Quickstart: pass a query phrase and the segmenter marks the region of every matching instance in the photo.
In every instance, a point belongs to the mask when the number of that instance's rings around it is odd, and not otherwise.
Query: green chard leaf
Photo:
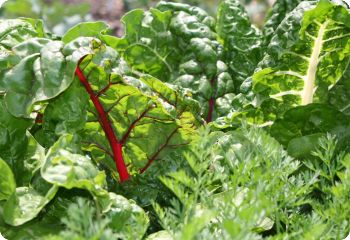
[[[286,17],[288,13],[289,13],[295,9],[302,1],[303,0],[276,0],[274,4],[268,14],[266,18],[266,22],[265,22],[263,31],[265,40],[264,38],[265,45],[267,45],[270,43],[271,39],[275,34],[275,32],[277,28]]]
[[[39,213],[54,197],[58,190],[58,186],[53,186],[45,193],[37,190],[31,187],[21,187],[17,188],[15,193],[11,195],[7,201],[4,206],[4,210],[3,217],[6,223],[13,226],[18,226],[31,220],[36,217]]]
[[[252,75],[259,62],[260,62],[263,56],[263,36],[260,30],[254,26],[252,24],[244,8],[238,0],[221,0],[218,10],[218,16],[216,28],[220,42],[222,42],[224,47],[225,62],[227,62],[231,73],[234,79],[237,88],[244,80]]]
[[[62,226],[56,223],[54,223],[38,220],[33,220],[29,222],[20,226],[13,227],[9,227],[7,224],[5,231],[2,231],[3,236],[7,239],[26,240],[47,239],[49,239],[49,235],[51,235],[55,234],[59,231],[61,230]]]
[[[0,157],[0,201],[8,199],[8,197],[12,195],[16,188],[16,182],[13,174],[11,168],[7,165],[5,161],[3,161]]]
[[[253,75],[253,90],[265,105],[277,116],[281,114],[294,106],[305,105],[312,103],[325,103],[328,99],[329,91],[342,77],[349,64],[350,58],[350,12],[342,6],[335,5],[326,0],[322,0],[315,6],[310,2],[303,2],[285,18],[276,30],[276,33],[268,46],[267,53],[262,61],[259,65],[259,70]]]
[[[109,36],[102,37],[106,43],[120,52],[131,68],[156,77],[165,82],[169,82],[182,87],[189,88],[193,93],[195,99],[199,101],[202,107],[202,116],[209,122],[217,117],[225,114],[230,111],[230,102],[234,95],[234,83],[223,60],[221,54],[223,46],[216,40],[215,25],[214,19],[198,7],[190,7],[190,5],[165,2],[161,1],[156,8],[149,11],[137,10],[132,11],[126,14],[122,20],[125,26],[126,32],[124,38],[117,38]]]
[[[31,19],[29,18],[24,18],[20,19],[0,20],[0,34],[1,38],[0,43],[0,47],[9,50],[16,45],[25,41],[28,39],[37,37],[40,38],[46,37],[46,32],[45,34],[42,20]]]
[[[59,187],[63,187],[67,189],[78,188],[89,191],[94,197],[103,199],[108,197],[108,191],[105,190],[106,186],[105,173],[98,170],[96,166],[89,157],[79,154],[81,151],[80,146],[77,142],[79,141],[78,137],[74,137],[70,135],[64,135],[51,147],[46,155],[45,159],[40,171],[33,177],[29,186],[21,187],[17,188],[15,193],[10,196],[4,206],[4,219],[7,224],[14,226],[21,225],[35,218],[49,202],[53,199],[57,192]]]
[[[31,120],[26,119],[16,118],[9,113],[6,108],[4,103],[0,98],[0,157],[8,164],[12,171],[16,180],[17,186],[26,186],[31,180],[34,174],[40,167],[43,161],[45,153],[45,150],[27,130],[33,124]]]
[[[93,42],[82,39],[71,44],[65,45],[60,41],[54,41],[43,38],[32,38],[15,46],[8,52],[4,58],[4,64],[0,65],[0,91],[5,93],[4,100],[10,113],[17,117],[30,117],[35,105],[53,98],[65,91],[73,81],[74,77],[75,68],[79,59],[83,56],[92,52],[94,46],[90,46]]]
[[[43,123],[43,130],[53,132],[58,136],[66,133],[75,132],[81,136],[81,148],[90,153],[93,160],[115,175],[118,170],[122,181],[128,179],[129,175],[145,171],[153,161],[161,160],[164,155],[186,146],[195,134],[195,127],[198,123],[196,110],[198,107],[195,101],[191,100],[187,92],[179,88],[174,89],[170,86],[149,75],[130,72],[115,50],[94,39],[84,38],[95,43],[96,50],[94,54],[86,55],[80,64],[76,71],[78,78],[74,80],[82,84],[72,84],[69,89],[49,104],[44,112]],[[78,38],[67,45],[76,45],[82,38]],[[76,99],[77,93],[80,98]]]
[[[350,140],[350,118],[333,107],[328,105],[314,103],[316,104],[310,104],[306,106],[300,106],[287,111],[282,118],[275,121],[271,127],[270,134],[274,137],[287,148],[289,155],[296,157],[305,157],[310,156],[311,152],[315,150],[319,145],[319,139],[325,136],[329,133],[337,137],[339,148],[347,148]]]
[[[145,234],[149,224],[149,219],[147,215],[143,209],[136,204],[133,200],[129,200],[122,196],[114,193],[109,193],[109,207],[105,212],[107,217],[111,219],[109,226],[114,231],[122,235],[124,239],[142,239],[143,235]]]
[[[74,188],[78,188],[87,190],[95,196],[100,197],[106,196],[107,192],[103,189],[106,187],[105,174],[104,172],[98,170],[97,168],[90,158],[81,154],[81,151],[78,138],[71,135],[64,135],[49,149],[44,163],[41,169],[41,175],[49,183],[69,189]]]
[[[63,43],[69,43],[69,42],[74,40],[79,37],[98,37],[101,32],[106,32],[109,28],[109,26],[104,22],[99,21],[97,22],[86,22],[75,25],[75,26],[68,30],[62,38]]]
[[[350,67],[348,67],[348,68],[345,72],[341,78],[332,88],[329,92],[329,94],[328,103],[335,108],[340,111],[347,115],[350,115],[350,108],[349,110],[350,104],[349,106],[350,100],[350,80],[349,82],[350,76]]]

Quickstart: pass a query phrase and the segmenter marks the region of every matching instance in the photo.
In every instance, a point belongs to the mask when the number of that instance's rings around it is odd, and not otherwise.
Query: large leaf
[[[67,188],[67,189],[76,188],[84,189],[89,191],[94,195],[103,197],[108,193],[103,189],[106,185],[104,172],[99,171],[90,158],[86,156],[79,154],[81,151],[78,138],[71,135],[64,135],[50,148],[46,156],[45,162],[41,169],[41,176],[48,182],[55,185]]]
[[[46,136],[45,131],[50,131],[58,135],[66,133],[74,133],[84,128],[88,117],[87,110],[89,106],[88,102],[89,98],[84,88],[79,81],[74,81],[71,87],[66,90],[61,96],[56,99],[46,107],[44,116],[43,117],[43,131]]]
[[[62,230],[62,226],[60,224],[43,221],[38,220],[34,220],[20,226],[14,227],[10,227],[7,225],[5,230],[1,232],[6,239],[27,240],[48,239],[50,235],[53,235]]]
[[[342,112],[347,115],[350,115],[350,104],[349,106],[350,100],[350,67],[348,67],[348,68],[339,81],[332,88],[329,92],[329,96],[328,103],[338,110]]]
[[[258,95],[263,96],[269,95],[270,98],[268,106],[271,109],[274,104],[279,106],[276,111],[283,112],[294,106],[305,105],[315,102],[326,102],[328,97],[329,89],[340,80],[348,66],[350,58],[350,12],[342,6],[335,5],[326,0],[321,0],[316,7],[311,2],[303,2],[292,12],[286,18],[278,27],[275,35],[272,39],[264,59],[260,64],[260,70],[253,75],[254,90]]]
[[[136,9],[123,16],[122,21],[125,26],[125,36],[121,39],[109,36],[104,36],[106,42],[111,46],[124,53],[123,55],[126,61],[132,65],[135,69],[149,73],[161,79],[167,80],[174,73],[174,69],[172,69],[175,59],[179,58],[177,49],[175,48],[176,44],[176,38],[169,31],[169,26],[172,15],[170,12],[162,12],[157,9],[151,9],[148,13],[140,9]]]
[[[230,102],[233,97],[234,87],[233,81],[227,71],[227,67],[222,58],[222,46],[216,40],[215,26],[213,18],[199,8],[183,4],[164,2],[160,2],[156,9],[152,9],[146,12],[142,10],[135,10],[128,13],[124,16],[122,20],[125,26],[126,32],[124,37],[120,39],[105,35],[104,39],[109,45],[115,48],[122,53],[124,58],[132,68],[152,75],[163,81],[170,82],[183,87],[191,89],[194,94],[194,98],[201,103],[202,111],[204,118],[209,121],[230,111]]]
[[[262,43],[263,39],[262,32],[251,24],[249,17],[244,8],[238,0],[222,0],[218,8],[218,13],[217,25],[216,27],[219,38],[223,43],[225,51],[225,59],[230,69],[232,75],[238,87],[246,78],[252,75],[257,65],[262,58],[263,48]]]
[[[67,130],[79,132],[82,138],[82,146],[85,150],[90,152],[93,159],[114,173],[118,170],[122,180],[128,179],[129,173],[144,172],[152,162],[162,158],[165,154],[189,143],[195,131],[194,125],[197,121],[195,117],[190,111],[195,110],[197,106],[187,95],[186,91],[175,91],[167,85],[150,76],[141,74],[134,76],[127,76],[123,64],[116,51],[100,43],[99,50],[95,54],[86,56],[77,70],[78,77],[85,89],[85,96],[80,97],[81,101],[77,101],[74,96],[82,86],[73,84],[70,89],[48,106],[44,114],[44,129],[55,131],[57,135],[62,134]],[[64,114],[65,119],[55,113],[59,107]],[[92,102],[88,103],[86,97],[90,97]]]
[[[73,45],[64,45],[63,42],[40,38],[33,38],[19,44],[14,47],[4,56],[2,61],[7,64],[0,65],[0,90],[6,93],[4,100],[10,113],[18,117],[29,117],[33,109],[35,104],[54,98],[67,89],[73,81],[75,68],[79,59],[86,54],[93,52],[92,42],[84,40],[80,41],[75,41]]]
[[[11,195],[11,196],[7,201],[4,206],[4,213],[3,217],[6,223],[13,226],[18,226],[36,217],[39,213],[53,198],[58,190],[58,186],[52,186],[46,194],[45,194],[30,187],[23,187],[17,188],[15,193]]]
[[[0,201],[8,199],[8,197],[12,195],[16,188],[16,184],[14,176],[10,168],[6,163],[7,162],[3,161],[0,157]]]
[[[302,157],[309,156],[312,151],[316,150],[319,144],[319,139],[329,133],[337,137],[338,143],[341,148],[349,146],[350,136],[350,118],[331,106],[320,104],[311,104],[306,106],[300,106],[287,111],[282,118],[275,121],[271,128],[271,135],[274,137],[287,148],[289,154],[296,157]]]
[[[266,18],[266,22],[264,26],[263,33],[264,31],[265,42],[266,46],[270,42],[271,38],[275,35],[275,31],[279,25],[284,19],[287,15],[289,13],[295,9],[301,1],[302,0],[276,0]]]
[[[27,18],[21,18],[23,19],[0,20],[0,34],[1,38],[0,43],[0,47],[2,47],[9,50],[16,45],[28,39],[38,37],[46,37],[46,34],[44,33],[43,22],[40,20],[31,19]]]
[[[32,125],[32,121],[13,117],[6,109],[4,102],[0,98],[0,156],[9,166],[12,170],[18,186],[25,186],[30,182],[35,172],[41,165],[43,161],[45,153],[44,149],[34,138],[27,130]]]

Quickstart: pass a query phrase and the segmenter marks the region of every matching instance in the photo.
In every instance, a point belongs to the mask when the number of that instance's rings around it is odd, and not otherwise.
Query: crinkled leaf
[[[149,75],[139,74],[132,76],[124,66],[116,51],[100,43],[99,49],[95,54],[86,56],[80,65],[80,72],[80,80],[85,88],[85,93],[78,102],[73,95],[82,90],[80,85],[73,84],[69,90],[49,104],[44,114],[44,129],[54,131],[58,134],[62,134],[67,131],[77,131],[82,138],[82,145],[85,150],[90,152],[93,159],[115,174],[117,158],[121,156],[112,146],[122,148],[122,157],[131,174],[142,172],[149,167],[152,162],[162,159],[164,155],[188,144],[195,133],[195,126],[198,122],[196,110],[199,106],[189,97],[187,92],[180,89],[173,89],[168,85]],[[58,106],[63,113],[62,117],[57,111]],[[87,103],[87,96],[94,100]]]
[[[323,102],[327,101],[328,90],[339,81],[348,66],[350,58],[350,12],[342,6],[335,5],[326,0],[322,0],[315,6],[310,2],[302,2],[295,10],[294,9],[278,27],[273,38],[268,47],[267,53],[260,65],[260,70],[253,75],[254,91],[259,95],[264,96],[269,95],[269,99],[267,107],[272,108],[277,105],[276,110],[282,113],[294,106],[300,105],[304,105],[315,102]]]
[[[171,18],[171,12],[162,12],[157,9],[151,9],[148,13],[140,9],[136,9],[123,16],[122,21],[125,26],[125,30],[126,34],[124,38],[120,39],[115,37],[105,36],[105,41],[111,46],[124,53],[123,55],[126,61],[132,65],[135,69],[149,73],[161,79],[167,79],[173,72],[172,66],[173,59],[179,57],[176,55],[177,49],[173,47],[175,44],[175,39],[168,30]],[[172,61],[169,64],[168,61]]]
[[[239,86],[246,78],[251,76],[257,65],[261,60],[263,55],[263,45],[262,47],[263,37],[259,29],[252,25],[248,16],[244,8],[238,0],[222,0],[218,8],[218,18],[216,27],[219,39],[223,44],[225,51],[225,62],[227,62],[236,85]]]
[[[43,131],[51,131],[58,135],[66,133],[71,133],[76,132],[84,128],[87,118],[88,101],[89,101],[88,95],[86,94],[85,90],[79,81],[74,81],[71,87],[66,90],[60,97],[56,99],[46,107],[45,112],[43,119]]]
[[[152,75],[164,81],[183,87],[191,89],[193,92],[194,98],[200,102],[202,108],[203,116],[209,121],[220,115],[227,113],[230,109],[230,102],[233,96],[234,88],[232,79],[227,71],[227,67],[221,57],[222,47],[216,40],[216,34],[214,31],[214,19],[202,10],[196,7],[190,7],[190,5],[165,2],[160,2],[156,9],[152,9],[146,12],[142,10],[135,10],[130,12],[124,16],[123,21],[126,29],[126,33],[124,37],[120,39],[107,36],[103,36],[106,43],[120,51],[125,59],[132,68]]]
[[[342,112],[347,115],[350,115],[350,104],[349,106],[350,100],[350,80],[349,82],[350,76],[350,67],[348,67],[348,68],[344,74],[341,78],[332,88],[329,92],[329,96],[328,103],[338,110]]]
[[[302,0],[276,0],[266,18],[266,22],[265,22],[263,31],[264,33],[265,40],[265,44],[268,45],[271,39],[275,34],[275,31],[281,22],[284,20],[288,13],[289,13],[295,9],[301,1]]]

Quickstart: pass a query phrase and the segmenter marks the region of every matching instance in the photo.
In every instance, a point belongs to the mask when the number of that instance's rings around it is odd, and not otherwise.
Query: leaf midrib
[[[318,63],[319,65],[320,59],[319,58],[321,53],[324,41],[323,40],[326,30],[326,28],[329,22],[327,21],[322,24],[321,24],[316,38],[310,59],[309,64],[307,71],[307,74],[304,79],[304,85],[302,93],[302,105],[306,105],[312,103],[313,101],[314,87],[316,78]]]

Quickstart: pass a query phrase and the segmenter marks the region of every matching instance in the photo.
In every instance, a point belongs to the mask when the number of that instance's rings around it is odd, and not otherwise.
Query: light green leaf
[[[77,188],[88,190],[95,196],[104,196],[108,193],[104,190],[106,177],[104,172],[98,171],[97,167],[93,163],[91,159],[87,156],[82,155],[78,138],[71,135],[63,135],[49,150],[45,157],[45,161],[41,169],[41,176],[48,182],[58,186],[64,187],[68,189]]]
[[[74,79],[76,65],[80,58],[93,51],[95,42],[98,46],[98,40],[95,41],[90,38],[79,38],[69,44],[65,45],[59,41],[53,41],[46,39],[32,38],[12,48],[12,49],[4,59],[9,62],[15,56],[16,61],[11,65],[7,64],[0,68],[0,76],[3,75],[3,77],[0,81],[0,87],[2,91],[6,93],[4,101],[5,101],[9,112],[16,117],[29,117],[35,105],[48,100],[54,98],[66,90],[70,85]]]
[[[253,230],[259,233],[270,230],[272,229],[274,225],[274,221],[271,219],[267,217],[263,219],[262,219]]]
[[[277,29],[273,38],[268,47],[267,53],[260,65],[260,70],[255,73],[253,77],[254,91],[259,95],[263,96],[267,93],[270,97],[268,105],[269,108],[274,105],[278,105],[277,110],[282,112],[294,106],[301,105],[306,105],[315,102],[326,102],[329,89],[339,81],[343,75],[349,64],[350,58],[350,12],[345,8],[341,6],[333,4],[327,0],[321,0],[315,7],[313,3],[307,2],[303,2],[292,12],[286,18]]]
[[[129,200],[120,195],[117,195],[113,193],[109,193],[110,205],[105,214],[112,220],[109,225],[112,230],[121,234],[127,239],[133,240],[134,239],[142,239],[148,227],[149,223],[149,219],[147,215],[143,209],[136,204],[133,200]]]
[[[0,157],[0,201],[8,199],[8,197],[12,195],[12,194],[16,189],[16,184],[14,176],[10,168],[6,163],[7,162],[3,161]]]
[[[1,35],[0,43],[0,47],[2,47],[9,50],[16,45],[29,39],[37,37],[41,38],[47,36],[44,32],[43,24],[42,20],[39,20],[27,18],[20,19],[0,20],[0,37]]]
[[[97,45],[95,53],[85,57],[80,66],[84,70],[81,74],[87,79],[80,77],[80,81],[84,82],[85,88],[78,84],[72,84],[68,90],[49,104],[45,111],[43,129],[53,132],[59,136],[72,131],[77,133],[83,138],[82,148],[90,153],[93,160],[115,174],[117,170],[116,162],[121,163],[116,148],[111,148],[111,141],[121,149],[123,161],[128,165],[128,170],[131,175],[145,171],[152,163],[164,158],[170,153],[186,147],[196,134],[196,127],[199,122],[199,107],[191,98],[186,90],[166,84],[149,75],[131,72],[124,64],[114,49],[101,44]],[[105,134],[109,124],[112,129],[114,136]],[[102,115],[106,120],[103,124],[100,120]],[[154,175],[158,172],[159,168],[154,168]],[[80,96],[79,100],[75,99],[76,93]],[[92,91],[86,88],[87,84],[91,87]],[[89,97],[95,101],[87,102]],[[68,44],[72,45],[75,41]]]
[[[165,230],[162,230],[151,234],[148,236],[147,236],[146,240],[172,240],[174,239],[169,232]]]
[[[306,106],[301,106],[288,110],[283,116],[283,118],[276,120],[271,127],[270,134],[287,148],[290,155],[301,158],[309,156],[312,151],[316,150],[320,138],[328,133],[337,136],[338,147],[347,147],[350,136],[350,126],[349,124],[350,118],[330,105],[318,104],[310,104]]]
[[[106,32],[110,27],[105,22],[99,21],[97,22],[88,22],[80,23],[73,27],[68,30],[62,38],[63,43],[68,43],[80,37],[99,37],[99,36],[102,32]]]
[[[11,196],[7,201],[4,206],[4,211],[3,216],[6,223],[13,226],[18,226],[35,218],[39,213],[54,197],[58,190],[58,186],[52,186],[50,190],[46,194],[42,194],[30,187],[23,187],[17,188],[15,193],[11,195]]]

